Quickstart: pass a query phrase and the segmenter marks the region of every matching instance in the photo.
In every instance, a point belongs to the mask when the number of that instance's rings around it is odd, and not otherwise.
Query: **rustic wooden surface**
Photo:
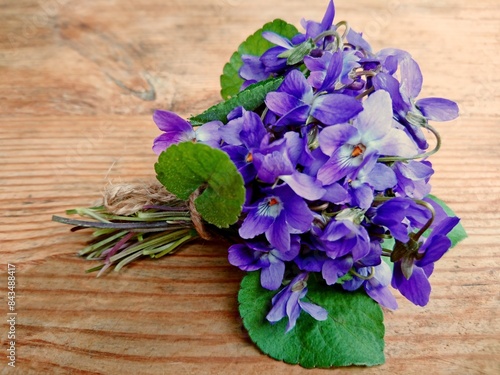
[[[327,2],[242,0],[158,1],[0,0],[0,233],[1,337],[0,374],[330,374],[331,370],[306,370],[269,359],[255,348],[243,330],[237,311],[236,295],[242,274],[227,264],[225,243],[196,243],[172,257],[153,262],[144,261],[98,280],[84,272],[91,264],[75,256],[87,238],[85,233],[70,234],[67,227],[51,222],[51,215],[63,213],[65,209],[93,204],[105,183],[153,178],[155,157],[149,146],[158,132],[150,117],[154,108],[170,109],[188,117],[218,101],[219,74],[226,60],[245,37],[269,20],[280,17],[298,25],[301,17],[320,20]],[[420,64],[426,81],[422,96],[445,96],[459,101],[462,117],[454,122],[437,124],[445,142],[442,151],[433,157],[436,173],[433,182],[433,191],[457,211],[470,237],[440,261],[432,278],[433,292],[428,307],[418,308],[398,297],[400,311],[386,313],[386,365],[373,368],[335,369],[334,374],[500,374],[499,320],[500,166],[499,80],[500,14],[498,1],[432,0],[359,1],[337,0],[337,20],[346,19],[358,30],[363,30],[375,48],[396,47],[409,50]],[[17,266],[17,368],[7,367],[7,338],[6,263]]]

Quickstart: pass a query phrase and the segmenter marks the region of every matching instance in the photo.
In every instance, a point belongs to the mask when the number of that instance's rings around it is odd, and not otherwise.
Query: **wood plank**
[[[174,0],[106,1],[78,2],[74,0],[0,0],[0,204],[0,311],[6,316],[6,263],[15,263],[18,269],[16,286],[18,310],[16,370],[8,367],[5,356],[0,361],[0,374],[300,374],[306,370],[269,359],[251,343],[238,317],[236,297],[242,274],[227,263],[227,243],[195,242],[173,256],[156,261],[144,261],[98,279],[83,272],[93,264],[75,256],[90,233],[69,233],[68,228],[50,221],[52,214],[62,214],[65,209],[93,204],[106,183],[154,178],[152,140],[159,133],[150,117],[155,108],[173,110],[184,116],[198,113],[219,100],[219,77],[224,63],[242,40],[265,22],[280,17],[298,25],[301,18],[321,19],[326,2],[274,1],[207,0],[203,2]],[[467,1],[463,0],[358,1],[336,0],[337,20],[347,19],[357,31],[363,31],[375,48],[396,47],[410,51],[420,65],[425,78],[422,96],[444,96],[458,101],[463,116],[450,123],[435,124],[443,138],[443,149],[431,158],[434,166],[433,191],[454,208],[471,236],[437,263],[432,279],[433,291],[429,305],[420,309],[398,296],[399,311],[385,313],[387,364],[373,368],[350,368],[334,370],[336,374],[366,373],[371,374],[500,374],[500,324],[498,284],[500,228],[500,146],[500,82],[496,52],[500,49],[499,4],[494,0]],[[7,323],[0,325],[1,349],[7,349]],[[330,374],[331,370],[310,370],[311,374]]]

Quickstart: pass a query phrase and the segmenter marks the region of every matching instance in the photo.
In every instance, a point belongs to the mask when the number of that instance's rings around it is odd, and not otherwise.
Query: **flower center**
[[[280,203],[279,202],[275,197],[274,199],[274,197],[270,199],[268,203],[269,206],[273,206]]]
[[[351,155],[352,157],[356,157],[360,155],[365,151],[366,147],[362,144],[361,143],[357,145],[356,145],[352,151]]]
[[[258,210],[258,214],[264,216],[269,216],[275,218],[280,214],[283,208],[283,206],[281,200],[277,197],[269,197],[261,202],[259,205]]]
[[[253,160],[253,156],[251,152],[249,152],[246,157],[245,160],[247,163],[251,163]]]

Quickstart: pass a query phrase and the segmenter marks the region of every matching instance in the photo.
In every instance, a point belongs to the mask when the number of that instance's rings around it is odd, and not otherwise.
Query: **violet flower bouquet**
[[[228,251],[228,262],[246,272],[239,291],[240,314],[250,337],[263,352],[278,360],[309,367],[383,364],[384,332],[382,307],[396,309],[395,290],[419,307],[427,305],[431,291],[430,278],[436,261],[466,235],[456,216],[441,200],[430,194],[429,181],[434,171],[428,157],[437,152],[441,144],[439,134],[428,121],[449,121],[459,116],[456,103],[443,98],[417,98],[422,88],[422,75],[418,65],[408,52],[392,48],[374,52],[367,41],[344,21],[334,23],[335,8],[331,0],[321,22],[302,21],[303,33],[281,19],[269,22],[243,42],[225,66],[221,81],[223,102],[187,120],[169,111],[157,110],[152,118],[163,133],[154,140],[153,149],[160,156],[155,166],[158,182],[109,186],[102,206],[69,211],[94,219],[89,221],[55,217],[57,221],[74,225],[75,229],[95,227],[94,239],[80,254],[103,262],[92,270],[101,274],[112,265],[117,270],[139,257],[158,258],[174,252],[185,243],[198,238],[210,239],[221,235],[233,242]],[[431,148],[426,137],[431,133],[436,140]]]

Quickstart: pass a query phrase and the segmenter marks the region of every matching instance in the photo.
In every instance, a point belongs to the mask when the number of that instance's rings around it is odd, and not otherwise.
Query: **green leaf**
[[[334,366],[366,365],[370,366],[384,363],[384,335],[383,314],[380,306],[363,292],[347,292],[336,286],[328,286],[311,275],[308,282],[308,293],[305,299],[326,309],[330,315],[326,321],[317,321],[302,310],[295,327],[286,334],[287,317],[273,325],[267,321],[265,317],[272,307],[271,300],[277,291],[268,291],[260,286],[259,272],[253,272],[246,275],[242,282],[238,297],[240,314],[251,339],[264,353],[275,359],[309,368],[316,367],[328,368]]]
[[[452,248],[461,241],[468,237],[467,233],[460,222],[448,233],[447,237],[452,241]],[[430,199],[440,206],[446,213],[449,217],[455,217],[457,216],[450,207],[445,204],[442,200],[433,195],[430,194],[425,197]]]
[[[158,161],[155,165],[158,180],[165,186],[167,190],[176,195],[179,199],[188,200],[191,194],[200,187],[205,188],[195,201],[195,207],[205,221],[222,228],[226,228],[237,221],[245,198],[244,180],[226,153],[222,151],[200,143],[184,142],[170,147],[160,154]]]
[[[190,118],[189,121],[194,126],[202,125],[210,121],[218,120],[226,124],[227,120],[227,116],[234,108],[241,106],[248,110],[254,110],[264,103],[267,93],[274,91],[278,88],[283,80],[283,78],[273,78],[260,82],[251,85],[230,99],[213,106],[208,109],[201,114]]]
[[[279,19],[274,20],[274,21],[267,23],[244,41],[232,55],[229,62],[223,67],[223,73],[220,78],[221,86],[221,97],[225,100],[235,95],[239,92],[241,86],[244,81],[239,75],[239,70],[243,63],[241,57],[246,54],[249,55],[260,56],[266,51],[275,45],[262,37],[262,31],[271,31],[290,39],[299,33],[296,27]]]

